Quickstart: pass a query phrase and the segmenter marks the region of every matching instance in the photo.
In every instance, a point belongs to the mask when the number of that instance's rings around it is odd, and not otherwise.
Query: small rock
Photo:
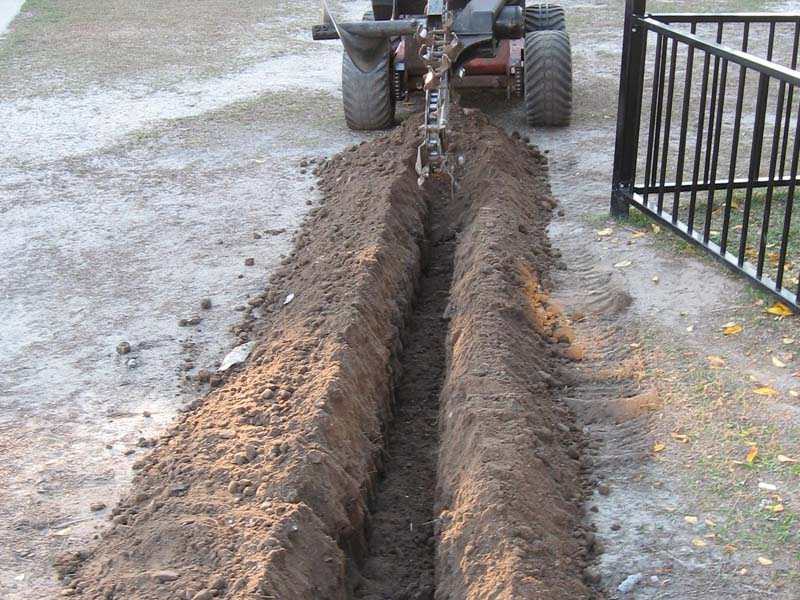
[[[631,593],[636,586],[642,579],[642,573],[637,573],[628,576],[617,588],[620,593],[626,594]]]
[[[257,240],[260,239],[262,239],[262,235],[260,233],[256,232],[253,233],[253,238]]]
[[[205,310],[209,310],[212,306],[212,302],[210,298],[205,298],[201,300],[201,308]]]
[[[95,502],[90,505],[90,510],[93,512],[97,512],[106,508],[106,504],[102,502]]]
[[[597,486],[597,490],[599,494],[606,496],[610,495],[610,488],[606,483],[602,483]]]
[[[172,570],[159,570],[151,574],[152,578],[160,583],[175,581],[179,578],[179,572]]]
[[[257,453],[256,448],[253,444],[248,443],[245,447],[245,455],[248,461],[252,462],[256,457]]]
[[[309,461],[315,464],[318,464],[322,462],[324,457],[322,452],[318,450],[311,450],[308,455]]]
[[[145,410],[142,414],[143,417],[147,418],[151,417],[151,413],[149,411]]]
[[[210,373],[208,370],[204,369],[200,369],[195,376],[198,382],[205,382],[209,381],[210,377]]]
[[[586,582],[590,584],[598,584],[601,580],[601,575],[598,569],[593,566],[591,566],[584,569],[584,577]]]
[[[117,345],[116,350],[117,354],[124,355],[130,353],[131,349],[130,342],[124,341]]]
[[[252,257],[247,257],[249,258],[245,258],[244,263],[245,266],[253,266],[255,263],[255,259]]]
[[[220,590],[224,589],[227,585],[224,577],[220,575],[213,579],[210,585],[211,589]]]
[[[192,597],[192,600],[212,600],[215,594],[210,590],[206,589],[200,591]]]

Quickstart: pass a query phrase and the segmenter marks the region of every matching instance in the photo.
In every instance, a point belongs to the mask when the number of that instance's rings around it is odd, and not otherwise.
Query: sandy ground
[[[228,329],[250,294],[261,289],[313,195],[310,176],[297,169],[303,157],[329,154],[358,138],[344,129],[338,101],[339,50],[335,43],[313,44],[306,33],[313,16],[295,13],[290,3],[248,1],[222,7],[215,2],[65,2],[30,0],[0,44],[0,215],[4,234],[0,239],[0,407],[0,565],[0,596],[13,600],[51,597],[55,584],[51,562],[61,551],[83,545],[105,521],[107,511],[90,512],[92,501],[112,505],[128,481],[139,439],[155,436],[198,391],[184,376],[218,361],[235,341]],[[771,342],[792,333],[793,324],[757,324],[748,287],[698,257],[673,254],[655,239],[636,240],[635,246],[596,239],[608,207],[622,16],[619,3],[566,1],[574,51],[577,113],[568,130],[528,132],[550,157],[552,188],[567,213],[550,227],[553,240],[570,266],[559,289],[567,308],[595,306],[616,330],[667,336],[675,348],[662,360],[679,364],[678,354],[726,355],[737,370],[788,392],[792,384],[787,371],[746,357],[746,341],[719,337],[719,326],[737,316],[753,320],[749,341]],[[600,565],[611,591],[626,575],[662,565],[650,541],[679,528],[671,518],[655,519],[654,507],[674,506],[675,496],[652,500],[652,481],[600,500],[595,524],[609,549]],[[713,560],[696,562],[697,548],[671,562],[701,565],[686,572],[685,582],[707,578],[694,592],[727,585],[716,597],[763,597],[758,590],[791,598],[785,587],[768,588],[775,577],[761,573],[751,589],[731,584]],[[497,122],[524,131],[521,106],[480,101]],[[799,9],[798,2],[719,1],[719,10]],[[648,536],[615,534],[612,525],[634,510],[645,517],[627,533],[649,530]],[[650,586],[637,597],[679,597],[686,589]],[[796,402],[784,394],[773,405],[790,419]],[[693,6],[687,2],[662,2],[652,5],[675,11]],[[365,3],[347,2],[339,10],[360,16]],[[677,542],[684,552],[694,532],[680,530]],[[122,357],[114,350],[122,340],[131,343],[134,352]],[[196,327],[179,328],[178,319],[203,316]],[[634,247],[632,269],[615,270],[612,265],[630,257]],[[621,395],[626,385],[615,383],[606,393]],[[200,310],[202,298],[212,298],[213,309]],[[710,313],[709,303],[721,303],[727,310]],[[598,471],[618,469],[619,462],[610,461]],[[627,345],[615,340],[614,351],[627,352]],[[265,230],[284,229],[286,234],[264,235]],[[244,258],[255,257],[255,266],[244,267]]]

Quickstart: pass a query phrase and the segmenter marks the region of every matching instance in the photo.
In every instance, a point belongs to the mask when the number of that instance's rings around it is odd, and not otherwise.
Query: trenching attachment
[[[415,36],[420,43],[420,57],[428,69],[423,81],[423,89],[425,93],[425,104],[423,124],[423,141],[418,148],[416,165],[420,188],[431,174],[439,172],[448,173],[452,178],[452,170],[447,157],[446,135],[449,119],[450,97],[450,78],[453,61],[459,51],[459,42],[457,36],[451,32],[453,20],[452,13],[447,9],[446,0],[429,0],[426,10],[426,23],[420,25]]]

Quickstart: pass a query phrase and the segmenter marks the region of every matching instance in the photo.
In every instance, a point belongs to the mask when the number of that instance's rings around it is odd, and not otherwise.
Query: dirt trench
[[[180,418],[137,468],[130,494],[113,510],[113,523],[95,548],[64,557],[59,566],[67,595],[89,598],[175,598],[384,599],[591,598],[595,593],[582,579],[592,557],[582,525],[583,444],[568,408],[560,400],[562,389],[571,383],[568,361],[581,358],[542,283],[557,256],[548,243],[545,229],[555,202],[548,191],[546,163],[537,150],[487,124],[482,114],[455,115],[451,153],[464,158],[453,185],[440,180],[419,190],[412,163],[418,142],[418,124],[411,119],[386,136],[354,147],[318,167],[324,202],[313,210],[295,238],[295,248],[258,300],[262,318],[252,324],[259,344],[247,364]]]

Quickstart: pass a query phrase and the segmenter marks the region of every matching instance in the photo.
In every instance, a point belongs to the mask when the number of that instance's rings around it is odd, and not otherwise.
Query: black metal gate
[[[646,14],[646,0],[627,0],[611,208],[612,215],[625,216],[632,205],[800,310],[800,215],[793,210],[800,152],[800,72],[796,71],[800,38],[800,13],[678,14]]]

